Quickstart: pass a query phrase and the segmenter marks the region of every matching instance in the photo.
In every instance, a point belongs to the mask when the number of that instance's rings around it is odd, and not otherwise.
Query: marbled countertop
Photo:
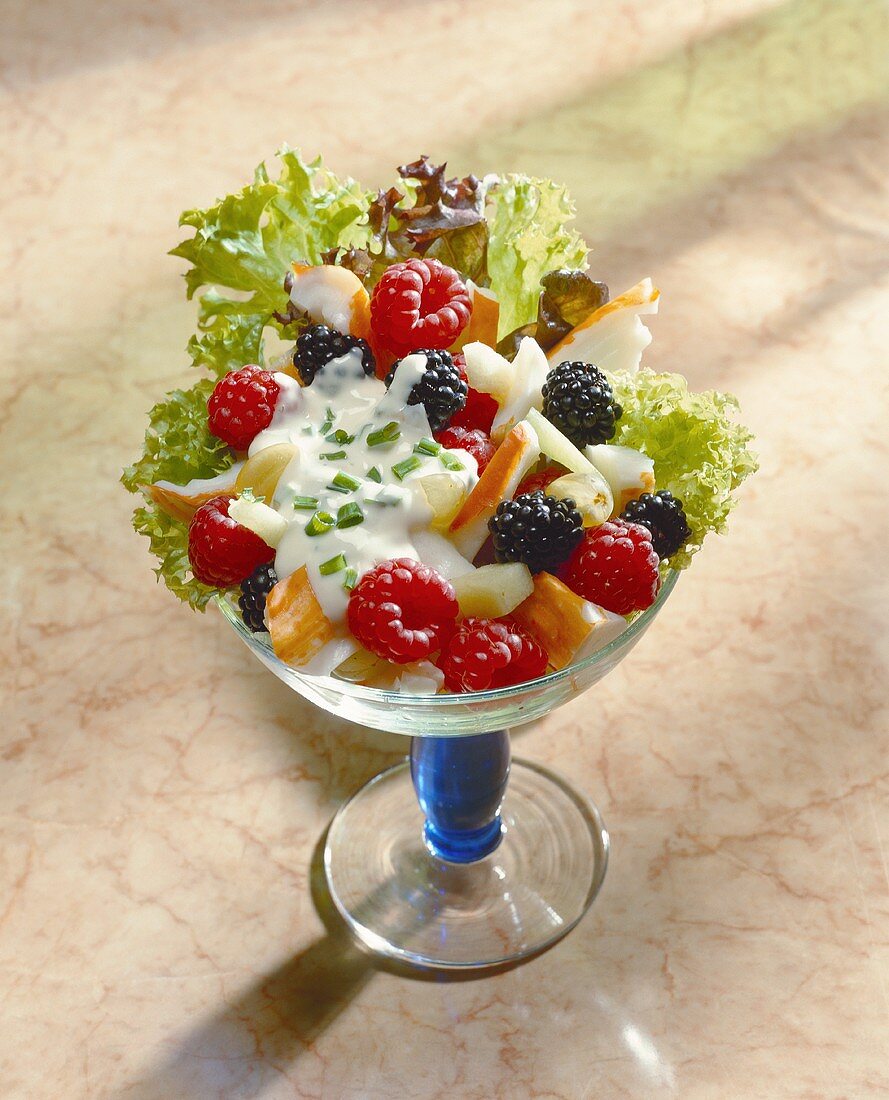
[[[887,1091],[887,708],[886,467],[889,236],[885,5],[851,0],[600,0],[449,0],[79,4],[9,2],[0,43],[2,351],[3,595],[0,953],[0,1094],[10,1098],[351,1098],[874,1097]],[[341,800],[403,750],[403,742],[347,726],[309,707],[253,662],[219,616],[193,617],[155,584],[116,477],[139,446],[145,411],[157,395],[188,377],[183,347],[192,318],[170,249],[179,212],[238,186],[282,140],[325,154],[333,167],[374,183],[423,150],[461,170],[524,169],[566,180],[576,196],[596,275],[618,290],[651,273],[664,292],[648,362],[739,394],[763,462],[724,538],[710,543],[634,655],[588,697],[515,734],[517,751],[570,774],[600,805],[614,837],[613,863],[595,908],[566,941],[523,967],[475,982],[422,981],[375,969],[312,905],[309,872],[318,838]]]

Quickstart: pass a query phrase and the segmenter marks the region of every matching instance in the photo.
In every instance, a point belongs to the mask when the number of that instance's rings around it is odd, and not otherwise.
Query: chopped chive
[[[329,483],[326,488],[331,491],[342,494],[347,494],[351,491],[349,489],[343,486],[339,486],[333,483]]]
[[[367,438],[367,447],[373,447],[384,445],[395,442],[401,435],[400,429],[396,421],[389,421],[383,428],[370,432]]]
[[[330,431],[335,419],[335,415],[330,406],[326,406],[325,419],[321,427],[321,435],[325,434]]]
[[[319,565],[319,573],[323,576],[331,575],[346,569],[347,565],[347,561],[344,555],[341,553]]]
[[[392,466],[392,472],[399,480],[403,480],[406,475],[422,465],[422,460],[414,454],[397,463]]]
[[[365,517],[361,508],[357,503],[351,502],[342,506],[338,509],[336,521],[336,527],[342,529],[352,527],[360,524],[364,521]]]
[[[419,454],[434,457],[439,455],[442,450],[442,445],[431,439],[427,438],[423,438],[413,448],[415,454]]]
[[[319,454],[319,460],[332,461],[336,461],[346,457],[346,453],[343,449],[338,451],[322,453]]]
[[[371,480],[377,483],[382,483],[382,474],[377,466],[372,466],[367,472],[367,477]]]
[[[361,486],[361,480],[339,470],[335,476],[329,488],[335,488],[337,491],[344,492],[357,491]]]
[[[357,582],[358,576],[357,570],[353,568],[348,568],[342,583],[343,588],[349,591],[354,588]]]
[[[455,456],[444,450],[442,450],[438,456],[440,461],[445,468],[452,471],[465,470],[465,464]]]
[[[306,435],[310,435],[314,433],[314,428],[310,425],[305,425],[301,430],[301,434]]]
[[[318,498],[307,496],[295,496],[292,502],[293,508],[297,510],[310,510],[314,511],[318,506],[319,502]]]
[[[306,535],[310,537],[314,537],[322,535],[328,532],[336,525],[336,521],[331,514],[323,511],[317,511],[310,519],[305,528]]]
[[[355,437],[347,432],[343,429],[338,429],[325,437],[326,442],[338,444],[342,446],[353,442]]]

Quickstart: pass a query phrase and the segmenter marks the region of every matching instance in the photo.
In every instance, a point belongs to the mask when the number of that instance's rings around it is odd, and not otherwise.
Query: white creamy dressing
[[[417,478],[447,470],[440,457],[415,452],[416,445],[433,437],[423,405],[406,406],[408,395],[425,370],[425,357],[411,354],[401,362],[388,392],[378,378],[365,376],[359,350],[326,364],[307,388],[286,374],[274,374],[280,390],[272,423],[253,439],[248,455],[287,441],[300,449],[280,478],[271,505],[288,523],[278,545],[274,568],[281,580],[305,565],[318,602],[331,622],[343,621],[348,603],[347,570],[355,570],[358,577],[381,561],[396,557],[422,558],[415,545],[414,533],[426,531],[432,514]],[[335,517],[346,504],[356,504],[365,518],[361,523],[312,536],[305,531],[316,511]],[[469,491],[478,480],[477,463],[466,451],[442,449],[442,453],[459,461],[462,469],[449,471]],[[399,435],[393,442],[368,446],[368,436],[395,422]],[[338,473],[360,481],[359,487],[342,492],[330,487]],[[346,558],[346,569],[324,575],[320,568],[341,554]],[[419,464],[399,478],[392,467],[415,456]],[[317,508],[296,509],[293,502],[305,497],[318,499]],[[374,466],[379,472],[379,483],[367,476]],[[338,442],[336,431],[345,433]],[[346,452],[337,458],[323,457]]]

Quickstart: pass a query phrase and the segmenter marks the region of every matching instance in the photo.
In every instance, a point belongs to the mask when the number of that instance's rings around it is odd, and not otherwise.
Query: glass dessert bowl
[[[366,726],[412,737],[409,759],[377,775],[342,806],[331,823],[324,851],[325,875],[333,903],[355,936],[375,954],[412,965],[467,970],[495,967],[535,955],[564,937],[586,913],[604,882],[610,839],[597,807],[562,777],[529,761],[510,758],[509,729],[542,717],[593,685],[620,662],[647,629],[674,588],[678,573],[667,573],[656,602],[614,640],[584,660],[530,683],[470,694],[415,695],[366,687],[333,678],[307,675],[277,659],[266,636],[251,632],[232,603],[219,596],[216,605],[254,655],[287,685],[328,712]]]

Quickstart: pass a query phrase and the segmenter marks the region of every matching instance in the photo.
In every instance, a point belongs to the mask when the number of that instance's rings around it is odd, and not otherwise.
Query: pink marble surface
[[[78,4],[7,4],[0,50],[2,273],[3,678],[0,1094],[12,1098],[290,1098],[879,1097],[887,1092],[887,817],[886,354],[889,332],[885,5],[871,2],[722,0],[382,3]],[[455,169],[523,168],[565,179],[575,192],[597,275],[617,289],[651,273],[664,293],[648,362],[739,393],[764,465],[722,541],[709,545],[633,657],[585,699],[516,734],[516,751],[567,772],[599,802],[614,837],[614,858],[598,904],[567,941],[524,967],[476,982],[424,982],[376,969],[318,915],[309,894],[312,851],[339,802],[404,749],[400,741],[346,726],[301,702],[250,660],[220,618],[191,616],[155,585],[116,476],[138,447],[145,410],[159,393],[187,378],[182,348],[192,319],[171,259],[178,211],[236,186],[282,140],[325,153],[334,168],[374,181],[421,150],[448,157]]]

